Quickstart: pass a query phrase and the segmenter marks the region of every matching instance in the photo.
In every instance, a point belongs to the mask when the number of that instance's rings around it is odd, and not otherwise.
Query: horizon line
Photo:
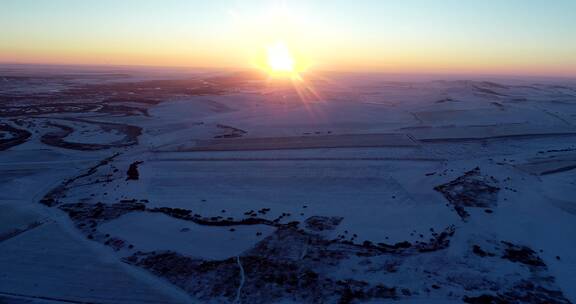
[[[393,75],[402,76],[434,76],[438,75],[451,76],[497,77],[539,78],[539,77],[570,80],[576,80],[576,74],[567,73],[569,74],[552,74],[524,73],[504,72],[499,73],[464,71],[459,72],[451,70],[441,71],[424,71],[420,72],[412,70],[392,71],[388,71],[373,69],[328,69],[316,70],[321,73],[358,74],[375,74],[393,76]],[[25,66],[67,67],[102,68],[134,68],[151,69],[196,70],[234,71],[261,70],[256,67],[207,67],[188,65],[131,64],[97,63],[61,63],[47,62],[43,63],[33,62],[22,62],[0,61],[0,66],[12,65]]]

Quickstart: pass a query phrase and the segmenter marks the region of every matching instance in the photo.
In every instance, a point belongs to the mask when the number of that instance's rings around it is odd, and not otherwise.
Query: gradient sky
[[[280,38],[303,60],[312,63],[312,68],[336,70],[399,72],[439,72],[560,75],[576,76],[576,0],[286,0],[0,0],[0,62],[187,66],[210,67],[248,67],[267,45]]]

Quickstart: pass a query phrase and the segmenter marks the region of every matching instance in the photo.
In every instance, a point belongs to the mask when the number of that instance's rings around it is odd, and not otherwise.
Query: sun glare
[[[267,61],[268,69],[273,73],[295,73],[295,60],[287,46],[282,42],[280,41],[268,47],[267,52]]]

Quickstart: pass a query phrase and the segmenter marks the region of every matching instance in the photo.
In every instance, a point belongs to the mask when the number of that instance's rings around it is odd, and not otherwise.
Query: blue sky
[[[470,70],[499,69],[514,71],[573,73],[576,62],[576,0],[492,0],[474,1],[452,0],[294,0],[286,1],[264,0],[97,0],[0,0],[0,61],[62,62],[81,63],[112,63],[172,65],[244,66],[264,44],[276,39],[286,40],[290,47],[326,67],[357,69],[431,70],[438,69]]]

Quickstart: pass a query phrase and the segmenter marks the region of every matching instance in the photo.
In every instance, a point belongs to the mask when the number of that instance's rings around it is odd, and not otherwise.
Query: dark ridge
[[[19,129],[7,124],[0,123],[0,131],[4,131],[12,134],[12,137],[7,139],[0,139],[0,151],[3,151],[24,143],[28,141],[32,134],[28,131],[23,129]]]
[[[108,164],[121,154],[116,153],[109,157],[102,160],[97,164],[89,169],[84,173],[72,178],[67,179],[58,186],[47,193],[39,202],[50,207],[60,204],[57,200],[68,190],[68,186],[77,180],[95,174],[99,168]]]

